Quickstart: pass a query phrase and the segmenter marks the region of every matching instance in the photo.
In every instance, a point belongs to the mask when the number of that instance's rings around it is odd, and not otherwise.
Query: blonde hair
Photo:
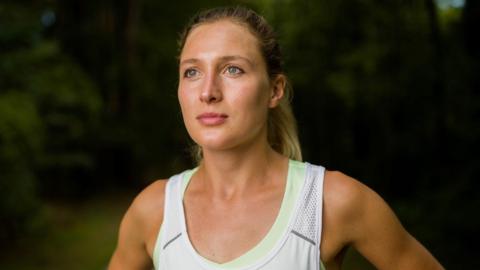
[[[259,42],[262,54],[266,63],[268,74],[271,80],[284,73],[281,50],[272,28],[263,17],[259,15],[253,10],[243,7],[221,7],[203,11],[193,16],[182,33],[179,40],[179,51],[181,52],[184,46],[189,33],[196,27],[202,24],[215,22],[221,20],[227,19],[245,25],[256,36]],[[287,79],[287,83],[284,90],[284,96],[278,105],[270,110],[267,121],[267,139],[269,144],[274,150],[287,157],[294,160],[302,161],[301,149],[297,132],[296,120],[293,114],[290,102],[293,95],[293,91]],[[192,149],[192,155],[197,162],[201,161],[203,156],[201,147],[195,144]]]

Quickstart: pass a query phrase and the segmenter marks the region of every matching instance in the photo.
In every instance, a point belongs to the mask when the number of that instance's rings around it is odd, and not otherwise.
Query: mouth
[[[220,125],[224,123],[228,117],[228,115],[224,114],[223,114],[208,112],[209,113],[204,113],[197,116],[196,119],[202,124],[208,126],[213,126]]]

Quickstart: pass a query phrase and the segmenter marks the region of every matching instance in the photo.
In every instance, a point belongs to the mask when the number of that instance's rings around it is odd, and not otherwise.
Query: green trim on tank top
[[[289,160],[287,179],[284,194],[279,212],[274,223],[265,237],[254,247],[242,255],[228,262],[220,264],[209,260],[197,254],[204,261],[214,267],[222,269],[229,269],[238,268],[249,265],[257,261],[266,256],[273,249],[275,245],[282,237],[286,232],[296,201],[304,184],[306,167],[305,163],[293,160]],[[190,180],[197,168],[185,172],[182,184],[182,198]]]

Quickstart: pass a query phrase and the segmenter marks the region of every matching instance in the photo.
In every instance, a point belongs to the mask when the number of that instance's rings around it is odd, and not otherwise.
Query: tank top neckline
[[[184,240],[186,245],[194,257],[202,264],[207,267],[217,269],[231,269],[244,268],[257,262],[274,250],[288,235],[289,228],[293,218],[294,208],[305,177],[305,163],[293,160],[289,160],[288,165],[288,170],[286,178],[284,192],[279,210],[274,222],[264,237],[251,248],[239,256],[225,263],[218,263],[205,258],[196,251],[191,242],[186,227],[185,214],[183,202],[184,193],[187,188],[192,176],[198,168],[196,168],[186,171],[181,177],[181,196],[178,196],[179,200],[179,212],[181,230],[185,235]]]

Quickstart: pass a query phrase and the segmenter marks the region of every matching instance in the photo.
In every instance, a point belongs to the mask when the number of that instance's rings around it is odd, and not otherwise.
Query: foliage
[[[11,248],[2,251],[0,255],[0,269],[31,270],[74,269],[80,270],[89,269],[105,269],[108,264],[112,251],[115,247],[119,223],[134,195],[134,194],[115,194],[107,194],[100,198],[91,198],[82,202],[68,203],[63,202],[47,203],[44,208],[44,215],[51,226],[42,231],[42,235],[35,236],[33,241],[23,238],[19,243],[21,254],[16,250]]]
[[[65,182],[65,178],[57,176],[63,172],[67,172],[71,174],[73,170],[92,170],[93,166],[92,156],[85,147],[93,128],[99,120],[100,102],[95,86],[80,68],[61,52],[57,42],[43,39],[37,10],[24,7],[19,4],[1,4],[0,9],[0,16],[3,25],[7,25],[0,35],[2,51],[0,55],[0,179],[0,238],[12,240],[19,234],[32,230],[41,218],[37,216],[41,207],[38,192],[49,193],[50,188],[61,190],[73,182]]]

